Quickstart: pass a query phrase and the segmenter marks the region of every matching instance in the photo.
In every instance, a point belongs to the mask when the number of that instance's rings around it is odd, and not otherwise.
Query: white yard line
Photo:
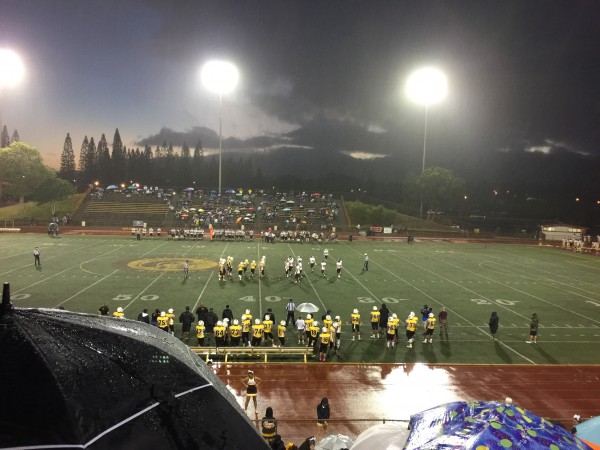
[[[93,261],[99,258],[104,257],[109,254],[119,249],[114,249],[110,251],[102,254],[102,255],[97,256],[81,263],[76,264],[62,271],[50,276],[30,285],[16,291],[14,291],[14,293],[18,293],[23,291],[38,284],[45,282],[66,272],[72,269],[77,267],[81,264]]]
[[[258,283],[258,291],[259,313],[259,317],[262,317],[262,280],[260,276],[260,270],[259,268]],[[257,254],[259,265],[260,263],[261,256],[260,253],[260,240],[257,244]],[[265,271],[266,269],[266,263],[265,265]]]
[[[64,256],[77,251],[81,249],[78,246],[77,248],[62,254],[51,256],[46,258],[44,255],[46,254],[45,249],[41,249],[43,253],[42,253],[41,257],[44,262],[52,260],[56,258],[60,258],[64,257]],[[27,265],[16,267],[8,271],[1,273],[0,272],[0,276],[13,272],[16,270],[30,268],[32,264],[27,264]],[[33,249],[30,255],[32,256]],[[94,246],[90,247],[91,248]]]
[[[210,274],[205,284],[196,301],[193,307],[192,312],[195,312],[206,289],[214,273],[214,269]],[[229,244],[230,243],[227,243],[222,252],[219,258],[222,258],[226,251]]]
[[[375,262],[376,265],[400,280],[415,290],[419,292],[426,297],[432,300],[436,303],[441,306],[444,304],[401,277],[379,264]],[[481,332],[487,336],[491,338],[490,334],[478,327],[473,323],[450,308],[446,307],[448,311],[452,313],[466,322],[471,325],[477,328]],[[495,341],[520,357],[534,365],[537,364],[532,360],[523,355],[508,345],[500,341]],[[437,276],[444,278],[435,274],[435,273],[402,258],[398,257],[394,254],[391,255],[394,256],[403,261],[408,262],[416,266],[424,269]],[[461,286],[457,284],[457,286],[463,287]]]
[[[142,295],[157,281],[167,272],[163,272],[150,283],[124,307],[123,306],[123,310],[125,310],[130,306]]]
[[[195,312],[202,297],[214,273],[212,270],[205,284],[196,301],[193,307],[192,311]]]
[[[577,316],[600,324],[600,321],[579,313],[571,308],[566,308],[560,305],[551,302],[535,295],[522,290],[505,283],[500,282],[493,279],[477,273],[470,270],[451,263],[447,261],[441,260],[446,264],[472,274],[489,281],[494,284],[497,284],[535,299],[541,302],[562,310],[568,313],[572,316]],[[497,305],[525,319],[529,318],[523,315],[522,315],[503,305]],[[440,276],[442,278],[454,284],[459,285],[451,280]],[[424,267],[411,263],[416,266],[433,273]],[[562,290],[571,293],[573,292],[561,289]],[[556,287],[557,290],[561,288]],[[479,298],[485,298],[484,296]]]
[[[75,297],[84,292],[90,288],[116,273],[119,269],[116,269],[116,270],[105,276],[99,280],[90,285],[89,285],[75,294],[56,305],[54,308],[57,308]]]
[[[304,277],[307,279],[319,301],[323,308],[323,311],[327,311],[327,308],[312,282],[308,276]],[[296,255],[289,243],[287,244],[292,254],[296,259]]]

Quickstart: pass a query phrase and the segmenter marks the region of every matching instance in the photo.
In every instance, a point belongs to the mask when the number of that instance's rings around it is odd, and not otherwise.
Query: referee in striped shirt
[[[296,306],[293,301],[294,300],[290,298],[288,303],[286,306],[287,313],[286,322],[286,327],[288,327],[290,321],[290,319],[293,326],[295,323],[295,310]]]

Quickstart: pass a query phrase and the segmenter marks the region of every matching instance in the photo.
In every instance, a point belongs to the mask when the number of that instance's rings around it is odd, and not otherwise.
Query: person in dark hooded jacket
[[[491,315],[489,322],[489,329],[493,340],[497,340],[496,335],[499,325],[499,317],[496,312],[492,312]]]

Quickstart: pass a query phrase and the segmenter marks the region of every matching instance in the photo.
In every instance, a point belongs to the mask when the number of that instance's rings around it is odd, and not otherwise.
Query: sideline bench
[[[301,355],[304,359],[304,363],[307,363],[307,356],[313,355],[314,349],[311,347],[191,347],[192,351],[200,356],[205,356],[206,362],[212,356],[224,356],[224,362],[227,363],[230,356],[235,356],[264,357],[264,362],[267,363],[269,355],[283,356],[292,355]]]

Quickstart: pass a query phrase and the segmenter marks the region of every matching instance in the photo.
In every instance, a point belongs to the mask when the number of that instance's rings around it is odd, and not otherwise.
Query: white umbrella
[[[352,439],[345,435],[339,434],[331,435],[327,436],[318,442],[316,446],[316,450],[334,450],[349,449],[352,447],[353,443]]]
[[[319,311],[319,307],[312,303],[301,303],[296,307],[296,311],[303,313],[314,313]]]
[[[355,440],[351,450],[369,450],[373,449],[390,450],[399,450],[403,449],[410,432],[406,423],[386,423],[373,426],[362,432]]]

